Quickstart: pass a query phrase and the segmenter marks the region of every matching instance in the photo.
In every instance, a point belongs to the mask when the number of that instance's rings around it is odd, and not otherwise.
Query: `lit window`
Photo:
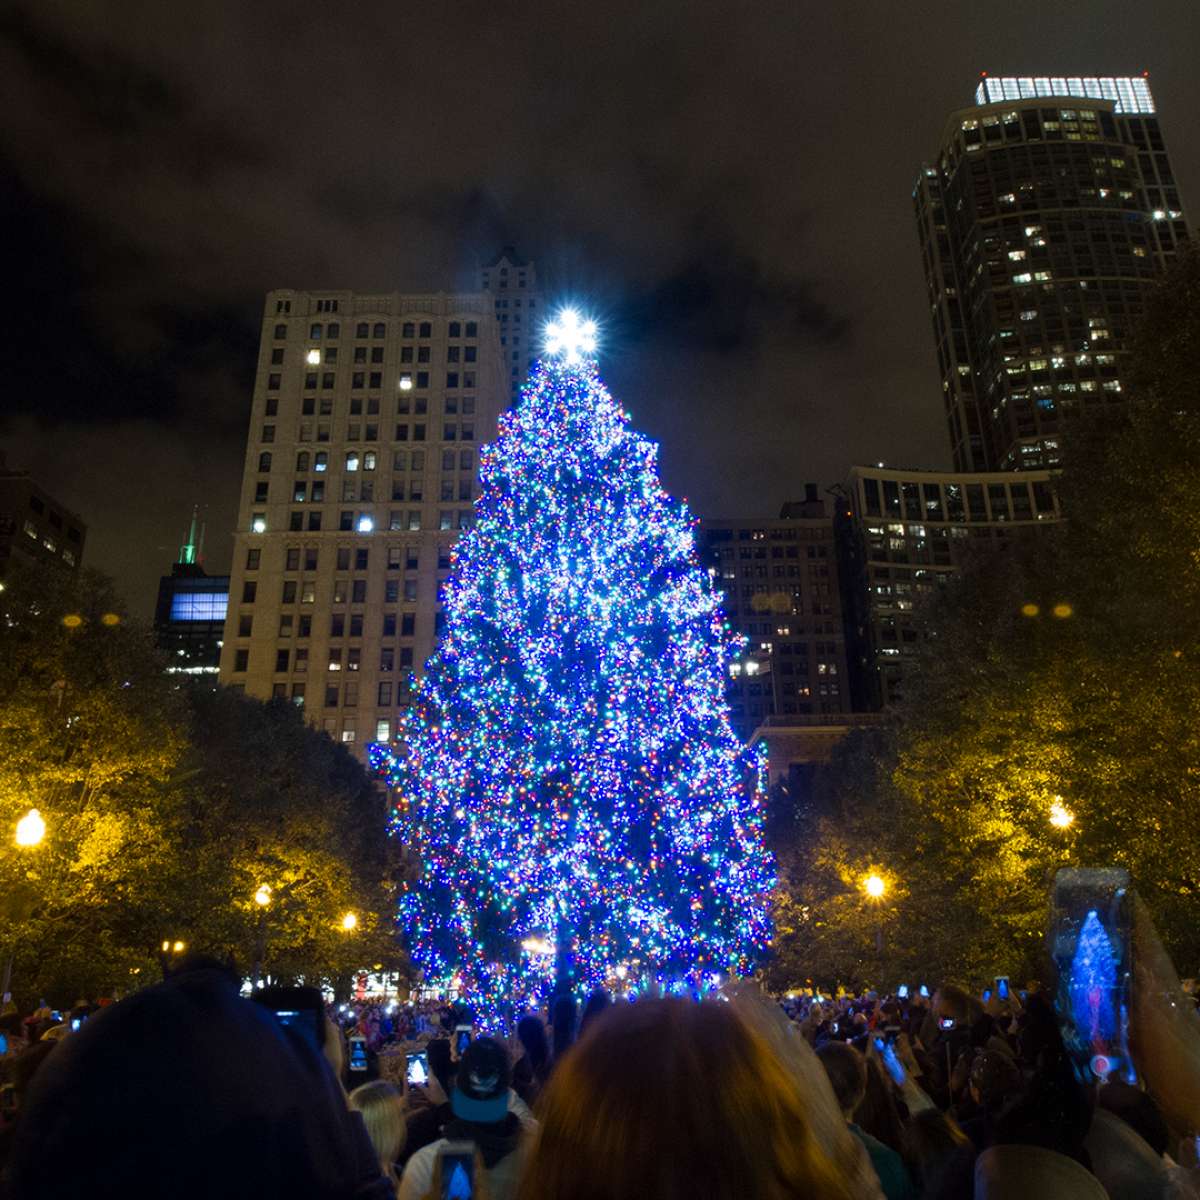
[[[257,513],[252,516],[251,525],[251,531],[257,533],[264,533],[267,527],[266,523],[265,514]]]
[[[348,472],[356,472],[359,468],[359,456],[357,451],[351,451],[346,453],[345,462],[345,470]]]
[[[308,351],[306,355],[306,362],[310,365],[319,365],[321,360],[320,350],[313,348]]]
[[[374,528],[374,521],[372,516],[368,514],[363,514],[359,516],[356,526],[357,532],[364,534],[373,532]]]

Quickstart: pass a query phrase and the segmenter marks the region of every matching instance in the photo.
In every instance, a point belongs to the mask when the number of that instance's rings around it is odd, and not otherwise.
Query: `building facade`
[[[922,596],[939,588],[956,569],[956,553],[968,539],[1001,542],[1024,531],[1046,527],[1062,519],[1052,471],[953,473],[858,466],[851,469],[843,491],[843,503],[839,510],[839,554],[846,606],[849,617],[851,683],[855,709],[877,709],[897,698],[924,633],[918,604]]]
[[[504,247],[500,254],[480,270],[479,286],[482,291],[491,294],[511,401],[515,401],[534,361],[541,352],[541,331],[545,321],[543,297],[539,291],[535,264],[519,258],[513,247]]]
[[[1003,78],[983,77],[973,106],[951,113],[935,160],[922,168],[913,193],[954,466],[957,472],[1052,468],[1060,462],[1063,430],[1081,412],[1120,406],[1130,337],[1155,278],[1188,237],[1183,206],[1146,78]]]
[[[392,737],[398,713],[410,702],[410,673],[421,669],[434,648],[440,621],[438,595],[458,532],[472,521],[480,444],[495,437],[498,416],[510,401],[509,373],[491,296],[486,293],[414,295],[277,290],[268,294],[265,304],[220,666],[220,682],[262,698],[281,697],[303,707],[310,722],[362,754],[367,743]]]
[[[155,642],[169,656],[168,672],[216,679],[228,607],[230,575],[209,575],[202,566],[201,553],[203,531],[197,532],[197,518],[194,513],[189,530],[170,575],[160,578],[154,621]]]
[[[731,626],[749,640],[745,652],[732,666],[726,692],[733,725],[745,740],[768,718],[850,712],[846,652],[833,519],[813,484],[808,484],[804,501],[785,504],[775,520],[705,520],[698,531],[698,549],[724,594],[724,610]]]
[[[54,498],[34,481],[29,472],[8,467],[0,456],[0,580],[12,562],[51,562],[75,573],[81,565],[87,528],[83,521]]]

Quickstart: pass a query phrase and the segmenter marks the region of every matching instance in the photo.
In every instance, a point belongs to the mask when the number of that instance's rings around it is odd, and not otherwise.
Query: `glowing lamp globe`
[[[885,881],[877,874],[873,873],[866,878],[864,886],[868,896],[874,899],[878,899],[882,897],[886,889]]]
[[[358,920],[356,914],[352,912],[348,912],[343,917],[341,923],[342,930],[346,932],[352,932],[357,926]]]
[[[259,906],[265,908],[271,903],[271,889],[267,884],[262,884],[256,891],[254,895],[254,902]]]
[[[16,831],[16,845],[24,847],[32,847],[38,845],[44,837],[46,828],[45,822],[36,808],[32,808],[17,824]]]

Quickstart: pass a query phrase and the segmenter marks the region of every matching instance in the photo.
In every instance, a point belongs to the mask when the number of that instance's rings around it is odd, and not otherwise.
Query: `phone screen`
[[[459,1143],[445,1149],[440,1156],[441,1164],[441,1200],[473,1200],[474,1196],[475,1150],[473,1145]]]
[[[921,984],[919,990],[919,994],[923,997],[929,998],[929,991],[927,985]]]
[[[406,1077],[409,1085],[422,1086],[428,1083],[429,1077],[428,1061],[426,1052],[408,1053],[407,1060]]]
[[[982,996],[983,1001],[985,1004],[991,1000],[992,994],[992,989],[984,989]]]
[[[360,1037],[351,1037],[349,1041],[349,1055],[348,1070],[353,1071],[365,1071],[369,1068],[365,1040]]]
[[[323,1029],[321,1025],[321,1014],[312,1009],[299,1009],[284,1008],[272,1010],[281,1025],[295,1030],[318,1051],[323,1050]]]
[[[955,1028],[956,1022],[955,1018],[942,1018],[939,1022],[940,1028],[944,1030],[951,1030]]]
[[[0,1033],[0,1054],[8,1054],[8,1038],[6,1034]]]
[[[71,1031],[74,1032],[78,1032],[82,1025],[84,1020],[84,1017],[73,1017],[70,1023]]]
[[[1064,1041],[1081,1079],[1088,1083],[1093,1078],[1105,1080],[1116,1070],[1129,1084],[1137,1081],[1128,1047],[1129,1012],[1132,977],[1131,919],[1128,872],[1116,868],[1064,869],[1056,874],[1052,895],[1051,954],[1058,975],[1055,1002]]]
[[[456,1056],[461,1057],[465,1050],[472,1040],[472,1032],[470,1026],[457,1026],[455,1034],[455,1050]]]
[[[1009,983],[1007,977],[998,977],[996,980],[997,995],[1000,1000],[1009,1000]]]
[[[908,985],[900,985],[897,992],[898,998],[904,999],[908,997],[909,993]]]

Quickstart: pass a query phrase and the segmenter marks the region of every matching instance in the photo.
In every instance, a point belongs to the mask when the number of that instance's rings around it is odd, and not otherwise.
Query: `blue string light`
[[[694,520],[659,486],[656,444],[636,433],[603,384],[591,354],[566,354],[535,366],[518,404],[502,417],[497,441],[481,454],[481,492],[474,526],[459,541],[443,592],[445,630],[398,730],[399,749],[374,744],[370,759],[394,790],[393,831],[420,862],[419,875],[403,886],[398,909],[413,959],[431,984],[460,987],[491,1026],[545,997],[555,978],[556,956],[569,952],[577,983],[584,988],[659,977],[701,990],[721,975],[747,973],[770,936],[766,899],[776,877],[763,837],[763,763],[731,730],[724,695],[729,663],[742,647],[723,619],[719,596],[695,555]]]

